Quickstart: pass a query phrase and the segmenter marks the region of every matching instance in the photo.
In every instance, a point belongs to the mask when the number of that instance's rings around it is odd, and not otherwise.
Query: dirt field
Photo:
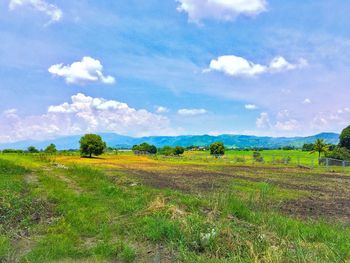
[[[350,223],[350,176],[336,173],[321,173],[300,167],[291,168],[289,167],[273,166],[269,167],[263,166],[252,166],[222,165],[221,164],[211,165],[198,163],[194,164],[180,163],[171,163],[163,161],[156,161],[145,157],[127,156],[127,163],[124,163],[126,157],[118,157],[99,159],[94,160],[98,166],[108,166],[110,175],[115,170],[124,172],[138,179],[143,183],[150,186],[163,189],[166,188],[178,190],[187,193],[201,193],[223,191],[229,186],[236,181],[246,181],[254,183],[266,183],[294,194],[293,200],[284,200],[276,206],[282,212],[292,216],[303,218],[315,218],[329,220],[337,219],[344,223]],[[81,160],[74,160],[70,159],[69,162],[81,162]],[[124,160],[121,163],[118,159]]]
[[[104,155],[99,158],[82,158],[78,156],[68,156],[12,155],[0,155],[0,262],[155,262],[188,262],[192,263],[245,262],[348,262],[350,255],[349,247],[350,243],[350,176],[333,173],[322,173],[300,167],[243,165],[235,165],[217,162],[187,161],[175,158],[164,160],[127,154],[115,155]]]

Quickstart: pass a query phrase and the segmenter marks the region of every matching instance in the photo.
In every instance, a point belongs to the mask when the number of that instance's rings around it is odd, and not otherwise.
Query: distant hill
[[[265,137],[242,135],[221,135],[217,136],[203,135],[165,136],[154,136],[137,138],[110,133],[101,133],[101,135],[109,147],[129,148],[136,144],[139,144],[145,142],[156,145],[158,147],[162,147],[166,145],[173,146],[179,145],[185,147],[193,145],[198,146],[206,146],[216,141],[222,141],[227,147],[248,148],[253,147],[276,148],[287,146],[301,147],[305,143],[312,143],[319,138],[323,139],[328,143],[337,144],[339,139],[339,134],[333,133],[321,133],[313,136],[303,137]],[[66,149],[79,149],[79,140],[81,136],[78,136],[73,136],[61,137],[56,139],[41,141],[35,141],[31,140],[5,144],[0,144],[0,149],[10,148],[17,149],[26,149],[27,147],[32,145],[39,149],[43,149],[52,142],[61,150]]]

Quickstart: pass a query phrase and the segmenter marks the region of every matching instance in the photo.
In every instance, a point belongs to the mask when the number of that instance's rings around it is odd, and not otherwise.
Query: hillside
[[[325,139],[327,143],[337,144],[338,142],[339,134],[333,133],[321,133],[313,136],[303,137],[265,137],[242,135],[221,135],[217,136],[203,135],[166,136],[154,136],[137,138],[110,133],[101,133],[101,135],[109,147],[129,148],[136,144],[147,142],[155,145],[158,147],[162,147],[166,145],[173,146],[179,145],[184,147],[193,145],[200,146],[206,146],[216,141],[221,141],[228,147],[246,148],[255,147],[276,148],[286,146],[293,146],[300,147],[305,143],[312,143],[319,138]],[[81,136],[79,135],[75,136],[60,137],[56,139],[41,141],[23,141],[5,144],[0,144],[0,149],[10,148],[19,149],[25,149],[29,146],[32,145],[40,149],[44,148],[51,143],[54,143],[58,149],[77,149],[79,146],[79,140]]]

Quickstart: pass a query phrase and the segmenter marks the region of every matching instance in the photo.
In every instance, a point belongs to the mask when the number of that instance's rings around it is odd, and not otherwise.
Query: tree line
[[[307,151],[311,153],[317,152],[320,159],[322,152],[326,157],[343,160],[350,160],[350,125],[341,132],[338,145],[332,145],[328,144],[322,139],[317,139],[313,144],[304,144],[302,148],[303,151]],[[81,156],[86,157],[98,156],[104,153],[108,147],[99,135],[95,134],[87,134],[82,136],[79,142],[80,146],[80,152]],[[193,148],[193,146],[185,148],[181,146],[174,146],[176,147],[166,146],[158,149],[156,146],[145,142],[138,145],[133,145],[132,150],[135,154],[159,154],[167,156],[181,156],[185,151]],[[40,151],[33,146],[28,147],[26,151],[10,149],[4,149],[2,153],[37,153],[42,152],[50,154],[58,153],[55,144],[51,144],[44,149]],[[214,142],[209,147],[210,154],[217,157],[225,154],[225,147],[223,142]],[[295,149],[294,147],[284,147],[283,150],[290,150]]]

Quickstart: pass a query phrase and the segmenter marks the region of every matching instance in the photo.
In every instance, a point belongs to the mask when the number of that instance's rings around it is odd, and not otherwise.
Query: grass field
[[[254,164],[247,162],[224,162],[219,160],[193,157],[199,153],[186,153],[185,158],[152,158],[144,156],[135,156],[130,153],[120,153],[116,155],[104,155],[98,158],[81,158],[75,155],[59,155],[49,158],[33,155],[0,154],[0,262],[298,262],[350,262],[350,175],[286,165]],[[238,155],[235,151],[226,157]]]

